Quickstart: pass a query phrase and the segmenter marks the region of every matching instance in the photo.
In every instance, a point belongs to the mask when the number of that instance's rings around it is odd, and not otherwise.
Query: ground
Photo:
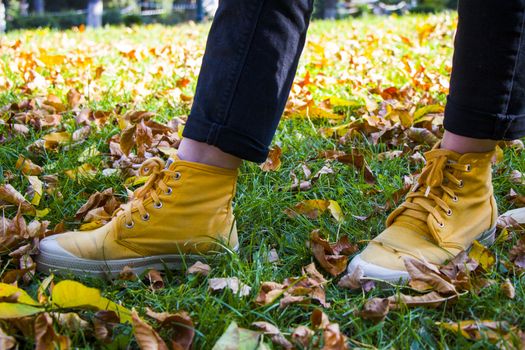
[[[320,307],[348,338],[351,346],[386,348],[488,348],[494,345],[486,334],[475,342],[437,326],[435,322],[456,322],[464,320],[501,320],[525,330],[524,276],[509,263],[509,251],[518,239],[514,233],[491,248],[497,260],[482,277],[495,282],[478,294],[469,292],[453,304],[443,304],[434,309],[405,307],[390,312],[384,320],[376,324],[357,315],[367,300],[373,297],[387,297],[406,290],[401,285],[387,290],[376,288],[368,292],[346,290],[336,286],[340,276],[332,277],[317,265],[328,280],[325,289],[329,307],[324,308],[315,302],[279,308],[279,301],[261,306],[254,303],[261,283],[301,275],[301,268],[315,261],[308,243],[312,231],[319,228],[331,242],[345,236],[361,247],[383,229],[391,201],[399,201],[396,191],[404,186],[407,176],[416,173],[423,166],[419,156],[430,147],[435,137],[441,135],[442,107],[445,103],[452,56],[452,39],[456,18],[452,12],[438,15],[356,19],[332,22],[313,21],[288,106],[273,143],[282,150],[280,168],[263,171],[257,164],[243,164],[234,206],[240,234],[240,251],[209,261],[211,271],[208,277],[172,272],[164,274],[164,288],[154,290],[146,278],[108,281],[86,277],[55,276],[55,283],[68,277],[101,290],[104,296],[144,315],[146,306],[158,312],[187,310],[195,325],[194,349],[210,349],[232,321],[252,330],[254,321],[267,321],[277,326],[287,337],[299,325],[310,325],[311,311]],[[43,175],[56,175],[57,183],[36,205],[38,220],[48,220],[50,229],[62,222],[67,229],[78,229],[84,223],[74,215],[93,193],[110,188],[122,202],[134,187],[129,165],[141,161],[135,157],[166,156],[164,148],[177,147],[180,131],[189,111],[209,25],[187,24],[173,27],[149,26],[126,28],[106,28],[95,31],[78,28],[61,33],[44,29],[11,33],[0,39],[0,184],[7,182],[30,199],[28,178],[15,166],[20,154],[44,168],[38,179],[53,182]],[[500,213],[524,204],[518,200],[525,192],[516,174],[525,172],[525,159],[518,147],[504,147],[504,158],[495,166],[494,183]],[[155,113],[153,119],[174,129],[153,136],[153,145],[138,136],[128,159],[110,147],[110,141],[118,144],[124,129],[132,127],[127,111],[147,111]],[[290,219],[285,210],[306,199],[333,200],[339,204],[343,216],[324,214],[315,219],[302,215]],[[237,277],[252,289],[248,296],[240,297],[229,290],[210,292],[208,278]],[[69,336],[76,347],[100,348],[89,329],[77,331],[63,325],[55,325],[57,332]],[[44,275],[38,274],[20,279],[17,284],[35,298]],[[138,347],[129,325],[121,325],[115,345]],[[323,151],[337,151],[364,157],[366,164],[348,164]],[[508,278],[517,291],[514,299],[509,299],[499,286]],[[15,259],[3,256],[2,275],[14,269]],[[32,348],[34,340],[15,335],[22,348]],[[15,206],[6,206],[2,214],[11,220],[17,211]],[[294,177],[306,182],[302,191],[293,190]],[[314,181],[308,173],[315,174],[325,166],[330,170]],[[267,255],[274,248],[280,260],[271,263]],[[93,313],[84,309],[79,315],[89,321]],[[74,170],[86,163],[87,174]],[[422,128],[432,130],[430,140]],[[45,146],[34,142],[47,138]],[[55,132],[66,132],[65,140]],[[35,216],[25,215],[28,222]]]

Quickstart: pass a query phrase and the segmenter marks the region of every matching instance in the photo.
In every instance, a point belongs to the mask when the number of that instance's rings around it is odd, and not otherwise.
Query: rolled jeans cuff
[[[204,118],[199,118],[198,115],[193,114],[184,128],[183,132],[183,136],[193,140],[206,143],[217,147],[223,151],[239,158],[257,163],[261,163],[266,160],[269,150],[267,146],[259,142],[251,136],[225,125],[221,125],[217,123],[211,122]]]
[[[510,115],[490,113],[472,109],[456,104],[449,96],[447,100],[445,111],[444,128],[448,131],[462,136],[480,139],[505,140],[514,140],[525,136],[525,115]]]

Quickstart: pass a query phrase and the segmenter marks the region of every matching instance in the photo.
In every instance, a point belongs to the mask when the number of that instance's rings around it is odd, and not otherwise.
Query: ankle
[[[461,154],[468,153],[484,153],[489,152],[494,150],[497,144],[497,141],[488,139],[477,139],[463,136],[452,133],[446,130],[440,146],[443,149],[447,149]]]
[[[238,169],[242,162],[242,159],[225,152],[216,147],[203,142],[199,142],[185,137],[181,142],[178,151],[178,157],[182,160],[204,164],[229,169]]]

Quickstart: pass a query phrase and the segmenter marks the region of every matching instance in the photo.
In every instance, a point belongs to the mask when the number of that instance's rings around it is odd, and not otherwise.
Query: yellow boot
[[[101,276],[118,274],[125,266],[130,266],[136,273],[151,268],[161,269],[165,268],[178,269],[184,260],[187,264],[198,255],[211,255],[229,248],[236,250],[238,246],[237,233],[232,208],[232,201],[235,191],[238,171],[184,161],[176,160],[166,166],[162,160],[155,158],[145,161],[140,170],[141,175],[149,177],[146,183],[136,191],[130,202],[120,208],[109,223],[93,231],[79,232],[69,232],[48,237],[40,242],[40,254],[37,258],[38,270],[47,272],[55,270],[67,271],[78,274],[88,274]]]
[[[427,162],[416,184],[401,205],[391,213],[387,220],[387,227],[381,234],[371,241],[365,249],[350,262],[349,273],[359,266],[363,269],[365,276],[391,281],[405,280],[409,277],[403,262],[403,257],[408,256],[424,260],[436,264],[441,264],[457,255],[460,251],[468,249],[475,239],[486,245],[493,244],[497,215],[497,208],[493,193],[491,174],[491,162],[495,152],[459,154],[455,152],[438,148],[439,145],[425,154]]]

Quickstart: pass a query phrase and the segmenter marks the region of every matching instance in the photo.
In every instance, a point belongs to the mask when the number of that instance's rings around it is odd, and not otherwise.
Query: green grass
[[[378,162],[376,155],[390,148],[383,144],[373,145],[363,140],[339,145],[336,139],[322,138],[317,129],[331,125],[329,121],[311,121],[303,119],[283,119],[273,141],[283,148],[282,168],[275,172],[262,172],[256,164],[245,163],[242,167],[235,204],[241,247],[240,252],[213,260],[210,277],[238,277],[253,289],[250,297],[240,298],[228,291],[213,293],[208,290],[207,278],[186,275],[182,272],[166,273],[165,289],[153,291],[142,281],[108,281],[89,278],[74,278],[87,285],[101,289],[106,297],[143,313],[146,307],[159,311],[187,310],[196,324],[195,349],[210,349],[232,320],[249,329],[253,321],[268,321],[278,326],[287,335],[298,325],[308,325],[311,312],[317,305],[292,305],[282,311],[277,304],[261,307],[253,303],[262,281],[281,281],[287,277],[300,275],[301,267],[313,262],[313,256],[305,244],[314,228],[324,228],[332,241],[346,234],[354,241],[369,240],[383,229],[387,212],[374,213],[367,221],[361,221],[352,217],[372,214],[376,205],[382,205],[402,185],[403,177],[418,170],[406,157]],[[461,297],[457,303],[432,310],[421,308],[399,310],[390,313],[385,321],[376,325],[355,315],[369,297],[390,295],[396,291],[375,289],[368,293],[354,293],[339,289],[335,278],[327,286],[327,300],[333,305],[325,311],[350,339],[379,348],[416,349],[438,348],[485,349],[493,347],[487,340],[472,342],[437,327],[434,322],[473,319],[505,320],[525,330],[524,277],[507,271],[503,266],[514,240],[493,247],[499,263],[486,276],[500,282],[509,277],[517,289],[515,301],[505,298],[496,284],[479,294]],[[160,46],[190,40],[196,42],[191,57],[202,54],[207,26],[184,26],[171,28],[160,27],[110,28],[82,33],[70,31],[63,33],[44,30],[10,33],[6,40],[22,39],[23,48],[31,52],[47,42],[65,42],[64,47],[56,45],[50,50],[57,53],[70,52],[76,45],[66,40],[92,41],[97,44],[81,48],[99,64],[104,65],[108,72],[97,85],[97,97],[87,101],[86,105],[93,109],[114,110],[118,104],[126,109],[144,109],[156,112],[158,120],[165,122],[173,117],[188,115],[188,104],[170,103],[166,98],[155,94],[173,86],[178,77],[188,76],[192,83],[182,91],[190,95],[195,85],[197,69],[187,69],[183,73],[165,74],[148,86],[153,92],[144,98],[136,98],[121,82],[129,77],[129,84],[139,83],[141,77],[157,60],[149,56],[134,63],[137,74],[127,75],[125,63],[112,46],[116,37],[133,47],[148,43]],[[371,48],[381,53],[371,59],[376,71],[357,70],[349,72],[361,79],[374,72],[384,77],[383,86],[402,86],[410,82],[410,76],[390,64],[408,54],[413,65],[425,65],[431,73],[447,77],[451,54],[451,30],[435,34],[423,47],[420,54],[400,44],[384,46],[393,33],[416,39],[415,29],[423,23],[436,23],[450,29],[454,20],[446,14],[431,17],[374,18],[337,22],[313,22],[309,38],[311,42],[325,41],[328,47],[351,43],[344,41],[361,37],[360,45],[355,52]],[[46,219],[54,225],[63,220],[71,230],[79,227],[73,215],[92,193],[111,187],[125,200],[127,194],[119,174],[106,177],[99,173],[94,178],[75,181],[64,175],[64,171],[79,166],[78,156],[88,147],[94,145],[101,154],[88,161],[100,169],[106,168],[109,158],[108,138],[121,132],[116,125],[109,123],[94,133],[80,146],[59,152],[29,153],[26,147],[46,133],[32,129],[28,137],[17,136],[0,145],[0,177],[11,171],[14,177],[8,182],[22,191],[29,183],[14,166],[19,154],[30,156],[34,162],[43,166],[46,174],[58,174],[60,196],[45,197],[40,207],[48,207],[50,212]],[[289,191],[291,170],[301,175],[301,164],[306,162],[314,173],[324,165],[324,160],[312,160],[320,150],[337,149],[349,151],[353,148],[361,149],[377,178],[377,185],[367,185],[360,173],[342,164],[332,164],[336,174],[323,176],[308,192],[294,193]],[[288,218],[283,212],[301,199],[336,199],[345,213],[345,220],[340,225],[328,216],[315,220]],[[510,188],[523,193],[523,189],[508,180],[511,170],[525,171],[525,160],[522,153],[506,149],[504,161],[496,166],[494,184],[500,212],[513,207],[504,199]],[[306,48],[298,73],[300,79],[308,69],[313,76],[317,71],[338,79],[347,68],[346,63],[330,53],[326,55],[333,64],[321,68],[314,65],[318,57],[311,45]],[[326,95],[352,99],[357,88],[348,82],[312,89],[314,100],[321,101]],[[72,336],[73,344],[81,348],[100,348],[88,331],[75,332],[57,327],[58,332]],[[12,69],[11,52],[0,50],[0,62],[8,79],[23,86],[23,79]],[[0,92],[0,107],[28,97],[13,86]],[[122,347],[137,347],[131,335],[131,326],[120,326]],[[63,78],[72,79],[86,73],[84,69],[62,70]],[[57,83],[46,91],[62,96],[67,93],[66,84]],[[267,262],[267,252],[273,248],[277,250],[281,262],[274,264]],[[42,275],[38,275],[24,288],[34,295]],[[66,130],[76,130],[74,120],[66,115],[63,122]],[[444,101],[445,95],[438,90],[430,94],[437,101]],[[32,341],[18,337],[24,348],[32,348]],[[12,268],[8,258],[2,258],[2,268]],[[69,86],[85,87],[82,78]],[[7,127],[0,125],[0,135],[7,135]],[[5,215],[12,218],[14,211],[6,208]],[[384,56],[387,50],[394,52],[388,58]],[[370,194],[371,189],[381,190],[375,194]],[[51,74],[43,68],[44,77]],[[89,319],[91,312],[82,312]],[[347,119],[356,117],[349,112]]]

